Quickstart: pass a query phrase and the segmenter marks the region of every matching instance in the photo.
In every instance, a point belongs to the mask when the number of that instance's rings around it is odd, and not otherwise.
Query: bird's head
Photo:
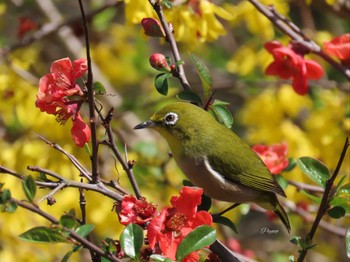
[[[158,131],[168,142],[173,151],[178,145],[185,145],[190,143],[192,147],[196,145],[196,141],[203,141],[201,137],[207,128],[214,119],[209,113],[199,107],[189,103],[181,102],[175,102],[164,107],[155,113],[153,115],[148,121],[141,123],[135,126],[134,129],[152,128]]]

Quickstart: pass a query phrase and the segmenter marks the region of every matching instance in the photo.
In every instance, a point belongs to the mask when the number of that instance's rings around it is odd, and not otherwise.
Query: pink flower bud
[[[156,54],[152,54],[149,60],[151,66],[156,69],[160,71],[171,71],[171,70],[169,66],[166,58],[163,54],[155,53]]]
[[[151,18],[143,18],[141,22],[141,24],[144,30],[145,34],[145,35],[153,37],[164,37],[165,35],[164,29],[162,27],[160,23],[157,19]]]

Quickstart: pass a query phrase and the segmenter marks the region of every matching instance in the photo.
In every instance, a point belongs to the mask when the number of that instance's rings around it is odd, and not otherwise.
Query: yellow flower
[[[265,40],[271,40],[275,36],[273,24],[251,4],[247,1],[241,1],[240,3],[234,6],[227,6],[226,8],[232,13],[236,14],[235,18],[231,24],[234,27],[240,27],[242,22],[245,23],[249,32]],[[283,15],[287,15],[289,10],[289,6],[288,2],[279,0],[278,1],[266,0],[262,0],[261,3],[265,5],[273,5],[278,12]]]
[[[164,8],[164,12],[167,22],[172,24],[176,40],[190,44],[194,44],[198,42],[214,41],[220,36],[226,33],[225,29],[216,17],[226,20],[232,20],[235,16],[226,10],[228,5],[224,7],[220,7],[206,0],[200,0],[194,4],[185,2],[175,5],[169,9]],[[137,24],[141,22],[142,18],[149,17],[157,18],[156,15],[148,1],[142,0],[125,1],[126,7],[126,18],[127,22]]]

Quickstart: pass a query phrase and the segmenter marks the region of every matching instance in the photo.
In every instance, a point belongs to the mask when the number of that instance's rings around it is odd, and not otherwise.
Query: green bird
[[[183,102],[178,102],[167,105],[154,114],[148,121],[136,125],[133,129],[152,128],[159,132],[167,141],[171,149],[174,158],[177,164],[183,172],[194,185],[203,189],[206,195],[217,200],[236,203],[254,202],[263,207],[274,212],[281,220],[289,233],[291,228],[288,216],[278,200],[276,194],[286,197],[285,193],[283,190],[273,178],[267,167],[256,153],[232,131],[215,120],[211,114],[199,107],[189,103]]]

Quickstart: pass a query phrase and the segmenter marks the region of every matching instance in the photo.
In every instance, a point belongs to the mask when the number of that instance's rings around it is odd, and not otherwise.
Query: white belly
[[[203,188],[205,194],[210,197],[218,200],[223,201],[238,203],[251,202],[251,201],[255,202],[260,198],[262,193],[258,191],[249,188],[243,185],[237,184],[226,180],[218,173],[211,168],[207,160],[202,160],[196,161],[192,159],[188,158],[183,158],[180,160],[175,159],[178,165],[184,173],[193,184],[198,187]]]

